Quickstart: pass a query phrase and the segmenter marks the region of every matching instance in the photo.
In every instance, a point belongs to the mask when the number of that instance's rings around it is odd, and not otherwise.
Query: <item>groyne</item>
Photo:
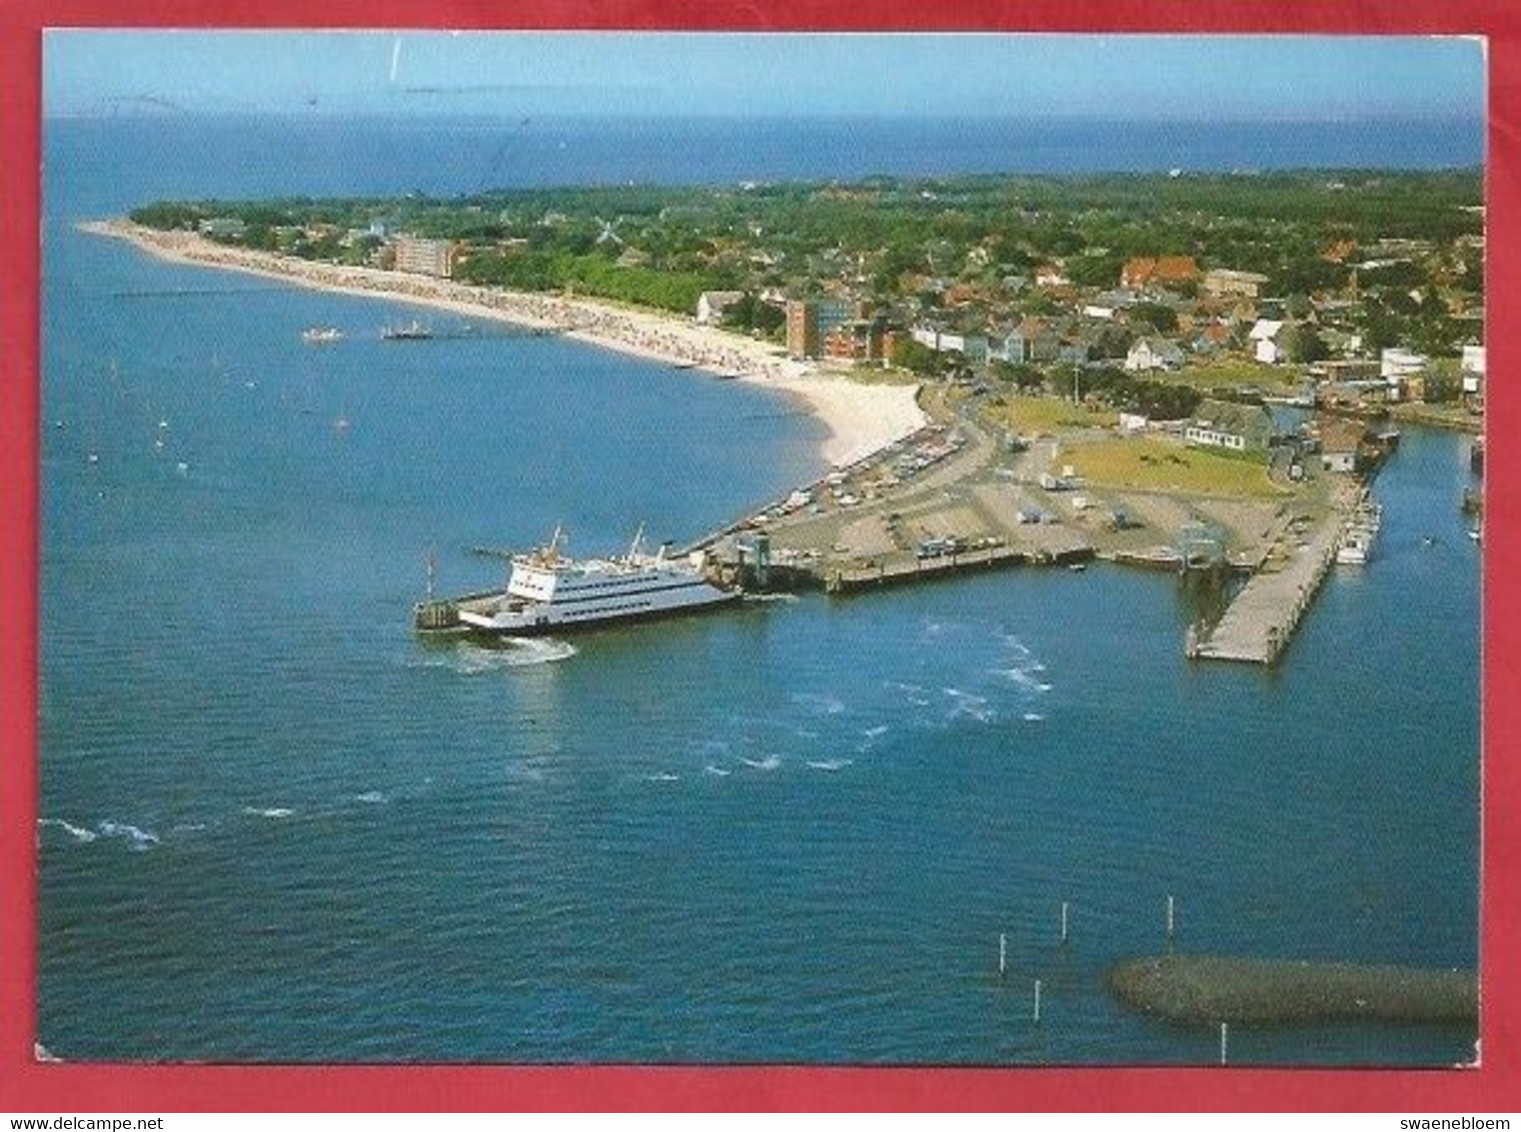
[[[1474,1023],[1478,1013],[1478,979],[1472,971],[1434,970],[1398,966],[1240,958],[1197,955],[1166,955],[1129,959],[1114,966],[1107,976],[1108,988],[1125,1006],[1171,1022],[1204,1025],[1227,1023],[1266,1025],[1358,1020],[1409,1023]]]

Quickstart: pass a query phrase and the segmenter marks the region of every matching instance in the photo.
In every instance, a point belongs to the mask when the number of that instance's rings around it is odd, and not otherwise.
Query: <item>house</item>
[[[1485,347],[1481,345],[1465,345],[1462,350],[1461,363],[1462,385],[1464,395],[1472,397],[1481,394],[1486,370],[1485,355]]]
[[[1268,364],[1276,364],[1284,360],[1286,345],[1283,334],[1286,324],[1281,320],[1258,319],[1249,332],[1248,339],[1252,344],[1256,360]]]
[[[1423,356],[1401,348],[1386,348],[1380,354],[1380,376],[1392,384],[1423,374],[1428,360]]]
[[[1357,246],[1355,241],[1346,238],[1333,241],[1322,253],[1322,259],[1332,263],[1341,264],[1357,252]]]
[[[935,352],[960,352],[968,362],[985,362],[990,356],[989,340],[985,335],[954,332],[930,325],[922,324],[911,329],[911,338]]]
[[[721,321],[725,310],[745,296],[743,291],[705,291],[700,295],[696,305],[696,321],[701,324],[711,324]]]
[[[1260,297],[1261,289],[1268,281],[1268,277],[1257,273],[1218,268],[1207,271],[1201,282],[1201,289],[1206,296],[1217,298],[1235,297],[1253,299]]]
[[[1200,271],[1193,257],[1189,256],[1133,257],[1121,268],[1120,285],[1127,290],[1136,291],[1165,287],[1169,285],[1191,281],[1199,278]]]
[[[1127,353],[1123,367],[1126,371],[1139,372],[1161,369],[1177,369],[1183,365],[1185,358],[1182,350],[1174,343],[1165,339],[1142,337],[1134,342]]]
[[[1214,322],[1205,326],[1194,339],[1193,348],[1196,353],[1212,354],[1228,347],[1231,341],[1232,333],[1231,328],[1223,323]]]
[[[1319,430],[1322,468],[1327,471],[1349,474],[1357,469],[1359,450],[1365,429],[1364,425],[1360,422],[1343,418],[1327,417],[1322,420]]]
[[[228,217],[216,217],[199,221],[199,230],[201,234],[212,239],[242,239],[246,233],[246,225],[244,221],[238,218]]]
[[[1001,347],[1002,359],[1014,363],[1051,361],[1057,358],[1059,347],[1058,336],[1048,323],[1038,318],[1026,318],[1004,335]]]
[[[1245,453],[1265,453],[1275,431],[1270,414],[1262,407],[1206,399],[1199,406],[1194,416],[1185,427],[1184,435],[1187,443]]]
[[[1044,263],[1037,268],[1035,274],[1035,285],[1042,288],[1061,287],[1069,285],[1070,281],[1064,274],[1060,265],[1053,263]]]

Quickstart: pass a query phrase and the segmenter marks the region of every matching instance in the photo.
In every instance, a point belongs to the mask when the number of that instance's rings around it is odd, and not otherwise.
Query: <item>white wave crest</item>
[[[854,764],[852,759],[845,758],[841,759],[810,761],[806,764],[809,768],[827,772],[835,772]]]
[[[955,688],[948,687],[941,690],[952,700],[952,705],[946,717],[948,721],[969,718],[978,722],[987,722],[995,718],[995,710],[990,706],[987,698]]]
[[[643,776],[646,781],[655,782],[675,782],[680,780],[680,775],[667,772],[659,772]]]
[[[1025,712],[1022,717],[1023,721],[1032,722],[1044,721],[1047,717],[1043,714],[1032,712]]]
[[[279,807],[263,808],[248,806],[243,808],[243,813],[250,816],[255,816],[270,819],[283,819],[294,815],[294,809]]]
[[[389,800],[386,795],[379,791],[370,791],[355,796],[354,801],[367,804],[386,804]]]
[[[745,765],[753,769],[764,771],[773,771],[781,765],[781,758],[774,754],[758,760],[743,758],[739,760]]]
[[[160,843],[159,837],[151,832],[130,824],[111,821],[103,821],[97,824],[97,830],[101,837],[125,839],[132,850],[146,850]]]
[[[576,655],[578,650],[570,643],[556,638],[504,638],[500,644],[485,645],[469,641],[459,641],[447,648],[435,648],[420,656],[409,657],[406,663],[409,667],[442,668],[462,676],[478,676],[513,668],[532,667],[562,661]]]
[[[1046,692],[1051,690],[1051,685],[1038,679],[1033,673],[1042,670],[1037,667],[1014,667],[1010,668],[994,668],[991,672],[1016,686],[1032,692]]]
[[[711,775],[719,777],[725,777],[730,775],[732,771],[710,764],[704,767],[704,772]]]
[[[38,827],[52,827],[62,829],[77,842],[86,843],[95,841],[98,835],[94,831],[74,825],[62,819],[42,818],[37,821]]]
[[[821,715],[830,715],[839,714],[845,711],[845,704],[835,696],[824,693],[798,692],[792,694],[791,699],[793,703],[805,709]]]
[[[873,739],[880,737],[887,732],[890,728],[888,724],[883,724],[864,729],[862,733],[865,737]]]

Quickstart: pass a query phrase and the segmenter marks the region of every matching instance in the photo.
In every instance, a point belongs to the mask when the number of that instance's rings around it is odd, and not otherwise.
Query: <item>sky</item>
[[[825,34],[361,32],[69,30],[48,32],[43,47],[44,110],[49,115],[274,111],[309,114],[460,115],[591,114],[740,116],[857,115],[888,116],[1070,116],[1202,120],[1344,120],[1371,117],[1476,119],[1483,113],[1483,44],[1471,39],[1412,37],[1230,37],[956,34]]]

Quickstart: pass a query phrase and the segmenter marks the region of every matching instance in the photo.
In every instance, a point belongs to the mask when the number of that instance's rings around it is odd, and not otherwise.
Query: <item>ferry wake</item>
[[[722,589],[707,580],[696,565],[684,560],[668,558],[664,545],[654,555],[642,551],[642,526],[625,555],[575,560],[562,552],[563,535],[558,527],[547,546],[511,557],[512,569],[505,591],[460,602],[457,615],[460,626],[471,631],[520,636],[559,632],[615,622],[652,618],[699,610],[738,600],[739,591]]]

